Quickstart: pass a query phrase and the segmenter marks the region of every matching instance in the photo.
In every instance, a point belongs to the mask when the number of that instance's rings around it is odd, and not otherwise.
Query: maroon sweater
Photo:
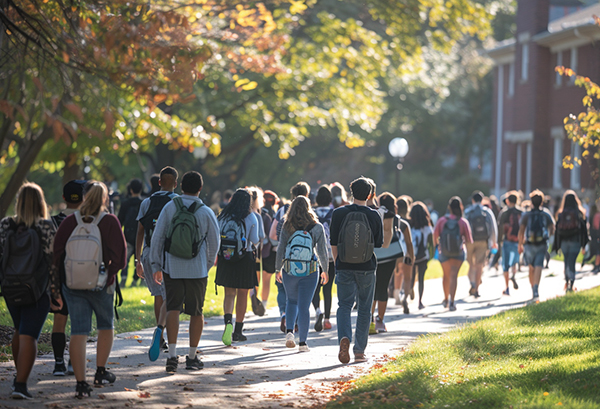
[[[106,214],[99,223],[98,225],[102,238],[103,261],[108,275],[107,285],[111,285],[117,273],[126,266],[126,259],[127,249],[124,235],[120,223],[115,215],[110,214]],[[64,271],[65,248],[68,240],[77,225],[77,221],[74,215],[69,215],[60,225],[54,239],[54,254],[53,263],[60,271]],[[61,280],[65,276],[61,273]]]

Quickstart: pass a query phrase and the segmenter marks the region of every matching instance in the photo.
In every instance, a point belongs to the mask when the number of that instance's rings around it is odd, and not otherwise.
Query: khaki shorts
[[[487,241],[477,241],[475,242],[466,244],[467,250],[467,260],[470,265],[481,264],[485,263],[485,261],[488,249],[488,245]]]

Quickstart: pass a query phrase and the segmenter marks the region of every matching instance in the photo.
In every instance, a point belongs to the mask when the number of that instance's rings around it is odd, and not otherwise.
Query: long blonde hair
[[[43,191],[40,186],[34,183],[24,183],[19,190],[17,194],[15,220],[17,224],[23,223],[28,227],[33,227],[39,220],[48,218],[48,210]]]
[[[103,182],[91,181],[89,187],[85,190],[82,204],[80,208],[80,212],[82,216],[96,216],[102,211],[106,211],[106,207],[108,199],[108,190]]]
[[[308,197],[302,196],[298,196],[292,202],[285,216],[283,228],[290,234],[292,234],[296,231],[305,229],[311,225],[318,223],[318,217],[311,207]]]

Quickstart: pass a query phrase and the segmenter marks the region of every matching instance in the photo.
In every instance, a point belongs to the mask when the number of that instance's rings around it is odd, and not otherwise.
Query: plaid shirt
[[[153,274],[158,271],[169,274],[172,279],[194,279],[207,277],[209,270],[214,264],[220,244],[220,235],[218,223],[213,211],[207,206],[201,206],[195,213],[200,231],[200,237],[205,238],[202,244],[198,255],[192,259],[182,259],[165,252],[164,247],[166,236],[176,211],[176,204],[172,200],[162,209],[152,236],[150,259]],[[181,196],[184,205],[188,207],[194,202],[203,203],[198,197],[185,194]]]

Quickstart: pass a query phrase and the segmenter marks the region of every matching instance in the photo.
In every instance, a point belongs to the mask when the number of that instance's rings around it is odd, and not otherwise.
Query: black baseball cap
[[[85,180],[73,180],[65,184],[63,188],[63,197],[66,202],[75,204],[81,202],[83,198],[83,189],[87,181]]]

